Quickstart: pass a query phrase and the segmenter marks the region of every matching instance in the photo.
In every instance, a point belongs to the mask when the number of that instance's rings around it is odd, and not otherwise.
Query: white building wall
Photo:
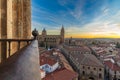
[[[46,75],[46,73],[44,72],[39,73],[41,74],[41,79],[45,77]]]
[[[40,66],[40,69],[42,69],[47,72],[49,73],[54,71],[59,67],[59,63],[58,62],[56,63],[52,66],[48,65],[50,64],[45,64]]]
[[[59,66],[59,63],[58,62],[52,66],[52,68],[51,72],[55,71]]]

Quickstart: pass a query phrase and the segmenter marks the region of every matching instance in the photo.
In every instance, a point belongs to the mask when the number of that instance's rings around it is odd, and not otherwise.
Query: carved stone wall
[[[12,38],[16,38],[14,39],[19,38],[21,38],[20,35],[21,32],[18,32],[21,30],[19,29],[21,25],[20,21],[19,17],[20,19],[20,8],[19,10],[20,6],[20,2],[21,0],[18,2],[18,0],[13,0],[12,3],[12,10],[13,14],[12,15],[13,20],[12,24],[13,22],[12,31],[13,32],[16,34],[12,34]],[[12,53],[16,52],[17,50],[17,43],[13,42],[15,43],[12,43]],[[19,25],[18,26],[18,24],[19,24]]]
[[[1,0],[0,1],[0,39],[1,37]],[[0,43],[0,63],[1,61],[1,41]]]
[[[31,0],[23,0],[23,11],[24,9],[23,18],[24,16],[23,21],[23,32],[24,36],[23,37],[28,39],[28,37],[29,39],[31,35],[30,31],[31,33],[31,22],[30,24],[31,20]],[[27,26],[27,27],[26,28],[26,26]]]
[[[31,36],[31,0],[0,0],[0,40],[1,38],[8,39],[27,39],[29,38],[30,40]],[[8,47],[7,43],[0,43],[0,55],[2,56],[3,53],[7,53],[8,49]],[[16,43],[12,43],[11,46],[11,50],[12,48],[11,52],[13,53],[17,51],[17,48],[18,44]],[[25,43],[21,43],[21,47],[22,46],[21,48],[25,45]]]
[[[7,38],[7,0],[0,0],[1,4],[1,38]],[[7,53],[7,43],[6,42],[2,42],[1,45],[1,60],[5,59],[7,55],[4,55],[4,53]],[[2,55],[2,53],[3,53],[3,54]]]

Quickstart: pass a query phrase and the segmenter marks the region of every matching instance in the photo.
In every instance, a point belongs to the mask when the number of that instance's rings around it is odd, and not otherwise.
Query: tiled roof
[[[70,51],[78,51],[83,52],[81,51],[86,52],[91,52],[91,50],[86,46],[75,47],[71,46],[72,47],[68,46],[65,46],[66,49]]]
[[[102,50],[95,52],[100,55],[108,53],[106,51]]]
[[[76,61],[77,62],[80,64],[85,65],[92,66],[105,67],[103,65],[94,55],[90,54],[83,54],[73,53],[75,54],[71,54],[71,55]]]
[[[45,51],[47,50],[43,47],[39,47],[39,51],[45,50]]]
[[[47,52],[44,53],[43,52],[40,56],[40,65],[48,64],[52,66],[53,65],[58,61],[50,56],[51,53]]]
[[[67,69],[60,69],[62,70],[58,70],[52,73],[47,75],[43,80],[73,80],[73,79],[78,77],[78,74],[77,73]]]
[[[112,63],[109,59],[108,61],[104,61],[104,64],[110,68],[111,70],[116,71],[120,71],[120,67],[115,63]]]
[[[53,65],[55,63],[56,59],[55,58],[52,57],[54,56],[55,56],[57,55],[53,55],[52,54],[54,52],[58,52],[58,54],[57,54],[59,59],[59,63],[61,67],[55,71],[46,75],[44,79],[43,77],[43,80],[73,80],[73,79],[78,77],[78,75],[72,68],[69,64],[67,60],[65,58],[60,51],[61,50],[52,49],[54,50],[51,50],[41,54],[40,57],[40,65],[43,64],[47,63],[51,65]],[[51,58],[51,54],[52,55],[52,56]],[[41,61],[44,60],[43,62]]]
[[[61,61],[63,65],[62,66],[62,67],[70,70],[73,71],[72,67],[70,66],[68,62],[62,54],[59,54],[60,58]]]

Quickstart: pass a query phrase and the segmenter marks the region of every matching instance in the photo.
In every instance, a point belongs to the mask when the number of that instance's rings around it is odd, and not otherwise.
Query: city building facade
[[[80,79],[86,80],[90,80],[88,79],[93,80],[104,80],[104,65],[93,55],[91,51],[88,47],[84,48],[85,47],[71,46],[73,47],[66,45],[62,46],[59,48],[63,51],[64,55],[69,62],[77,73],[79,73],[79,79],[82,80]]]
[[[107,43],[109,42],[106,43],[97,45],[91,46],[91,48],[96,56],[97,56],[100,61],[104,64],[105,68],[105,79],[108,80],[119,80],[120,78],[120,65],[119,64],[120,60],[120,56],[119,52],[120,54],[120,49],[116,47],[116,43],[115,45],[116,42],[112,43],[114,42],[110,43],[112,42]]]
[[[46,29],[45,31],[45,27],[43,30],[41,35],[37,35],[39,36],[37,37],[39,42],[39,46],[44,47],[45,47],[49,48],[58,46],[60,44],[64,43],[64,39],[65,31],[63,25],[60,32],[60,35],[48,35]]]

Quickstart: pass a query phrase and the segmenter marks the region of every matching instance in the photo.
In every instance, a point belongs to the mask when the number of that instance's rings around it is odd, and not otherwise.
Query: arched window
[[[82,74],[85,75],[85,71],[83,71]]]
[[[100,72],[99,74],[99,78],[102,78],[102,74]]]
[[[100,67],[99,71],[103,70],[101,69]]]
[[[83,66],[83,70],[85,67],[86,66]]]

